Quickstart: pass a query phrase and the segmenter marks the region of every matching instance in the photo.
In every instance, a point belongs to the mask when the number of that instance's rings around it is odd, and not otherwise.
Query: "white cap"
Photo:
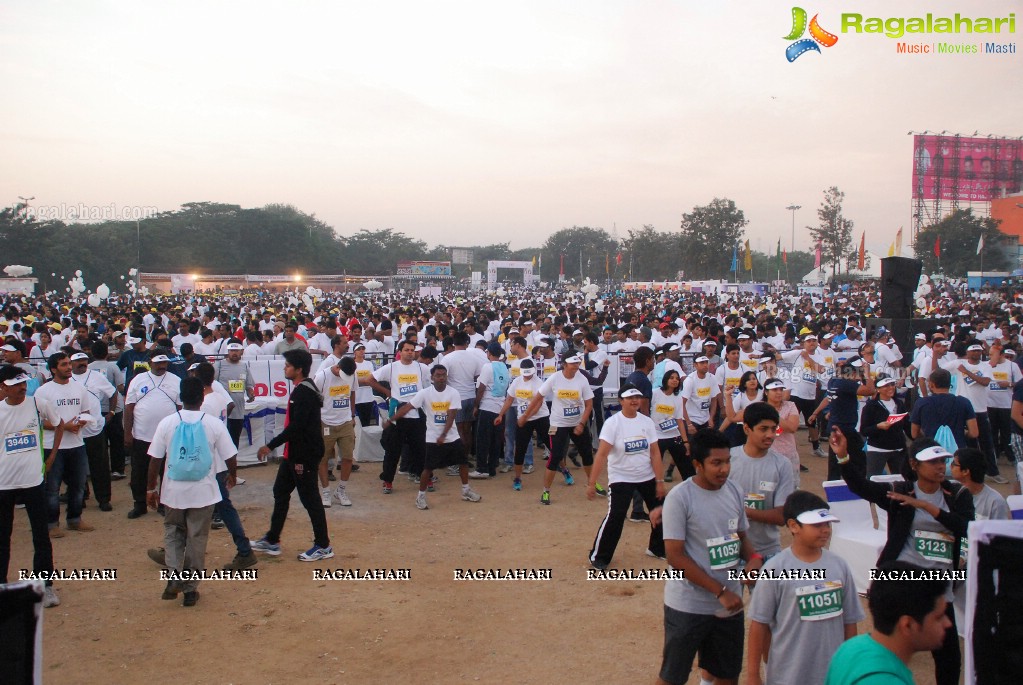
[[[915,457],[917,461],[930,461],[938,459],[946,459],[953,456],[944,448],[939,445],[936,445],[920,451]]]
[[[983,346],[979,344],[975,344],[968,346],[967,351],[983,351]]]
[[[946,346],[950,345],[950,341],[947,339],[942,338],[934,341],[933,342],[934,345],[941,345]]]
[[[926,340],[926,335],[923,333],[917,333],[914,337],[915,340]]]
[[[150,360],[152,363],[169,362],[169,357],[166,355],[160,354],[155,356]]]
[[[841,520],[831,513],[830,509],[819,509],[806,511],[798,515],[796,519],[799,523],[806,524],[817,524],[831,522],[838,522]]]
[[[580,356],[576,355],[569,356],[564,361],[565,364],[581,364],[583,360]]]
[[[124,331],[114,331],[112,335],[113,338],[115,338],[126,335]]]
[[[13,352],[18,350],[13,346],[9,344],[4,344],[6,345],[0,346],[0,350],[4,351]]]
[[[357,350],[361,349],[365,350],[366,348],[365,344],[361,343],[356,343],[353,348],[353,351],[357,351]]]
[[[665,353],[679,349],[680,349],[680,346],[674,343],[668,343],[663,346],[663,350]]]
[[[821,339],[829,339],[834,337],[834,334],[830,332],[826,332],[828,333],[824,333],[821,337]]]
[[[749,335],[745,333],[741,333],[737,336],[737,340],[747,339],[751,339]]]
[[[23,373],[13,378],[4,381],[4,385],[11,386],[16,385],[22,383],[26,383],[32,378],[27,374]]]
[[[694,359],[694,363],[707,362],[709,362],[709,358],[704,355],[700,355],[702,356],[699,356]]]
[[[70,356],[70,361],[85,360],[89,359],[88,355],[82,352],[77,352]]]
[[[195,364],[190,365],[187,370],[192,371],[198,369],[200,365],[200,363],[193,363]]]
[[[245,349],[243,344],[236,342],[232,342],[227,345],[226,348],[228,351],[235,350],[243,351]]]
[[[764,390],[785,389],[785,384],[781,380],[777,379],[770,379],[764,386]]]
[[[897,383],[897,379],[892,377],[885,377],[877,380],[876,384],[875,384],[877,388],[886,387],[884,386],[892,385]]]
[[[622,392],[620,395],[621,398],[642,397],[643,395],[642,391],[636,388],[629,388]]]
[[[535,375],[536,371],[535,365],[530,367],[520,367],[520,371],[522,375],[526,377]]]
[[[813,334],[808,334],[803,337],[803,341],[813,340],[816,341],[818,340],[817,336]]]

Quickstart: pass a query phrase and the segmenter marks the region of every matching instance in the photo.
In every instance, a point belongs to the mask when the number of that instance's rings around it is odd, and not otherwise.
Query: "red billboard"
[[[1023,139],[987,138],[940,135],[915,135],[913,159],[913,198],[969,201],[987,201],[1023,190]]]

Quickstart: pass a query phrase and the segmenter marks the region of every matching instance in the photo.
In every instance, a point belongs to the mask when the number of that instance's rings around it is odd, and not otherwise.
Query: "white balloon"
[[[915,302],[918,308],[922,310],[926,309],[927,302],[926,301],[923,297],[918,297]]]
[[[97,294],[94,293],[89,295],[87,301],[90,306],[94,307],[98,307],[101,302],[101,297]]]
[[[122,275],[120,276],[120,280],[124,280],[126,276]]]
[[[104,282],[95,290],[98,296],[103,299],[107,299],[110,295],[110,289]]]
[[[80,270],[76,270],[75,272],[75,276],[81,277],[82,275],[82,271]]]

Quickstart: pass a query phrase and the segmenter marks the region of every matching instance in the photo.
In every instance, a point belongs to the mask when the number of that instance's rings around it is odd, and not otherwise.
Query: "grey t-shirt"
[[[921,509],[915,509],[911,533],[897,559],[925,569],[952,570],[953,545],[958,544],[953,534],[929,514]],[[944,511],[949,511],[941,488],[930,494],[924,492],[915,484],[912,496],[932,504]],[[953,599],[952,583],[948,583],[946,598],[950,603]]]
[[[842,558],[826,549],[814,564],[799,560],[788,547],[763,566],[765,572],[804,572],[816,569],[824,571],[824,580],[809,579],[761,580],[757,583],[749,608],[750,619],[768,625],[772,631],[765,685],[788,685],[792,683],[824,683],[831,658],[844,640],[845,625],[857,623],[865,618],[850,569]]]
[[[795,480],[791,464],[787,458],[770,449],[764,457],[756,458],[747,455],[741,445],[731,449],[731,469],[728,481],[735,483],[743,493],[746,507],[762,510],[769,510],[782,505],[795,488]],[[750,522],[748,535],[755,551],[765,556],[771,556],[781,551],[779,526],[757,522]]]
[[[737,594],[741,592],[740,580],[728,580],[728,569],[736,568],[741,564],[740,552],[741,542],[737,533],[747,531],[748,524],[743,503],[743,493],[730,479],[718,490],[705,490],[691,478],[669,491],[665,500],[662,517],[665,540],[684,540],[684,553],[704,570],[729,590]],[[675,610],[695,614],[712,615],[723,607],[712,593],[684,579],[668,579],[665,586],[664,603]]]
[[[991,487],[985,485],[980,493],[973,496],[975,512],[975,520],[1003,520],[1011,518],[1006,499]]]
[[[240,361],[236,364],[224,359],[218,361],[215,366],[215,379],[225,387],[230,395],[233,403],[233,408],[227,419],[243,419],[247,395],[254,387],[254,383],[250,373],[248,363]]]

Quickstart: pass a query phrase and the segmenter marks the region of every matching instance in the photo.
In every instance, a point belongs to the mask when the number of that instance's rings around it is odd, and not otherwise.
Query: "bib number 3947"
[[[720,537],[708,539],[706,543],[707,545],[710,564],[712,570],[718,570],[730,568],[734,566],[738,563],[741,543],[737,533],[733,533]]]

